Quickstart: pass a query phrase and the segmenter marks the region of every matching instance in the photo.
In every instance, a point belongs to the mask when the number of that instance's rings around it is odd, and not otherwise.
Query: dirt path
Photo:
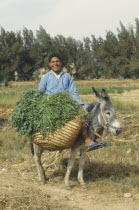
[[[58,176],[53,178],[45,185],[38,182],[36,178],[35,165],[34,167],[33,163],[29,162],[11,166],[9,165],[2,165],[0,173],[0,209],[4,210],[8,209],[17,210],[22,209],[38,210],[57,209],[68,210],[72,209],[83,210],[139,210],[139,194],[135,194],[129,198],[125,198],[123,194],[118,192],[114,187],[105,185],[99,186],[93,181],[89,183],[85,186],[78,185],[77,181],[72,179],[71,182],[72,190],[68,190],[64,189],[63,177]]]

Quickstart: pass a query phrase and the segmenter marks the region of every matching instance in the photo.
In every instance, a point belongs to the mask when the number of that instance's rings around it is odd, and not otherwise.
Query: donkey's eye
[[[107,115],[110,115],[110,112],[106,112]]]

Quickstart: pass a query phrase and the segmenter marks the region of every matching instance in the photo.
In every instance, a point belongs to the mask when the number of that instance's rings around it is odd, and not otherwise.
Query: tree
[[[10,32],[6,32],[2,27],[1,29],[0,42],[1,44],[0,49],[1,65],[0,69],[1,68],[2,79],[7,81],[15,79],[14,78],[14,73],[15,71],[19,72],[20,67],[22,66],[23,62],[22,57],[23,59],[24,50],[22,41],[20,32],[17,33],[17,34],[12,31]]]

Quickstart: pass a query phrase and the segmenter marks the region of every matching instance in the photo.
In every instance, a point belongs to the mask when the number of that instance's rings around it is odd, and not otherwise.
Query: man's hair
[[[54,57],[55,57],[59,58],[60,62],[62,62],[62,58],[61,58],[60,54],[56,53],[52,53],[51,55],[50,53],[48,60],[50,64],[51,59]]]

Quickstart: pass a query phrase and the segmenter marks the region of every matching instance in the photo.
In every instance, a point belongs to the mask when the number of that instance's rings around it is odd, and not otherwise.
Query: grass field
[[[78,92],[81,97],[87,95],[93,95],[92,91],[92,87],[95,87],[98,92],[101,92],[102,88],[105,88],[106,92],[110,94],[120,94],[125,92],[129,92],[132,90],[139,90],[139,80],[98,80],[86,81],[82,80],[84,81],[75,81],[75,84],[77,88]],[[9,87],[0,87],[0,107],[10,108],[10,107],[14,108],[16,104],[17,101],[21,98],[23,93],[30,89],[37,89],[38,87],[38,82],[37,84],[34,82],[10,82],[9,85]],[[87,99],[86,103],[90,103],[87,98],[91,98],[90,97],[86,97],[86,101]]]
[[[139,194],[139,80],[94,80],[90,81],[74,81],[79,91],[80,97],[84,102],[89,103],[93,102],[95,98],[91,91],[92,91],[91,87],[95,87],[99,92],[103,87],[107,90],[116,109],[118,118],[121,123],[123,131],[119,136],[115,137],[110,134],[105,139],[109,145],[107,148],[88,153],[88,160],[85,167],[84,177],[87,183],[86,187],[83,188],[86,195],[88,192],[104,199],[111,199],[111,202],[118,202],[122,193],[130,192],[133,196]],[[5,209],[6,205],[11,205],[14,210],[11,201],[16,203],[18,209],[25,209],[21,200],[17,200],[13,197],[17,194],[12,194],[7,186],[9,186],[14,183],[14,178],[17,171],[17,173],[21,183],[24,179],[23,185],[31,188],[29,183],[36,179],[36,169],[32,161],[32,157],[30,151],[30,143],[27,138],[19,136],[14,129],[9,128],[7,122],[12,112],[16,105],[16,102],[22,97],[22,93],[26,91],[30,88],[37,88],[38,84],[31,82],[11,82],[9,87],[0,87],[0,163],[1,165],[0,172],[2,176],[2,181],[0,182],[0,186],[3,186],[3,194],[0,194],[0,208]],[[65,159],[69,157],[69,151],[63,151],[61,155],[61,159],[56,163],[55,167],[53,166],[47,169],[52,181],[47,187],[52,189],[53,183],[57,186],[61,187],[60,183],[62,182],[66,169]],[[76,185],[75,178],[77,175],[78,166],[76,162],[71,178],[71,182],[76,186],[73,194],[75,196],[75,191],[79,189],[79,200],[81,196],[80,190]],[[30,199],[28,205],[31,209],[35,209],[31,201],[33,202],[33,191],[29,190],[28,193],[28,199]],[[20,199],[27,197],[18,190],[15,186],[15,189],[19,194]],[[43,156],[44,166],[45,164],[45,158],[49,156],[49,152],[45,152]],[[56,207],[52,207],[52,200],[49,198],[50,209],[56,209]],[[42,210],[42,200],[38,201],[36,196],[35,198],[40,206]],[[66,209],[74,209],[69,201],[67,201],[69,208]],[[59,209],[64,209],[61,204],[56,201]],[[33,189],[37,191],[36,184],[33,182]],[[108,194],[111,192],[115,195],[114,199]],[[10,196],[11,200],[5,199],[6,195]],[[20,186],[24,193],[26,192],[22,185]],[[2,172],[3,167],[8,172]],[[130,206],[130,200],[126,203]],[[11,178],[7,175],[11,173]]]

